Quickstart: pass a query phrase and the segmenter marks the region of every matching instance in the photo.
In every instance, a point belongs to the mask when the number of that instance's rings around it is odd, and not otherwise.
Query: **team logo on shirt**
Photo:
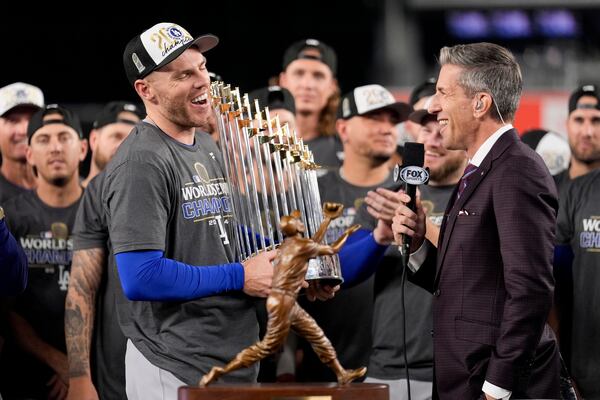
[[[356,213],[357,208],[353,207],[345,207],[341,216],[335,219],[330,223],[326,233],[326,243],[332,243],[343,234],[343,232],[353,224],[355,219]],[[359,204],[359,208],[365,198],[355,199],[354,205]]]
[[[197,174],[192,176],[193,179],[195,183],[202,183],[206,184],[210,183],[210,178],[208,172],[203,164],[197,162],[194,164],[194,168]]]
[[[216,178],[211,178],[207,168],[201,162],[195,162],[193,168],[192,181],[184,184],[181,190],[182,199],[181,210],[183,218],[187,220],[191,220],[196,223],[206,221],[209,226],[216,226],[219,231],[219,235],[225,244],[229,244],[229,240],[225,227],[229,224],[229,220],[232,216],[232,211],[229,193],[229,187],[224,178],[220,177]]]
[[[600,252],[600,216],[592,216],[589,218],[582,220],[583,230],[580,234],[580,248],[585,249],[590,252]]]
[[[53,238],[66,240],[67,238],[68,240],[68,228],[66,224],[61,222],[56,222],[51,224],[51,234]]]
[[[62,222],[52,223],[49,231],[44,231],[36,235],[30,235],[20,238],[20,243],[27,257],[30,268],[43,268],[45,273],[54,274],[58,267],[58,278],[57,282],[61,291],[67,291],[70,277],[69,269],[72,259],[73,243],[69,233],[68,226]]]

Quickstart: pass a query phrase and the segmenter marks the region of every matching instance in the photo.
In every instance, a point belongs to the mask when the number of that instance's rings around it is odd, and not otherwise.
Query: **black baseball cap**
[[[56,104],[49,104],[34,113],[29,122],[27,132],[28,142],[29,144],[34,133],[42,127],[51,124],[62,124],[71,127],[76,131],[80,138],[83,138],[83,133],[79,117],[73,112],[66,108]],[[54,116],[48,118],[44,121],[45,116]]]
[[[376,84],[372,84],[358,87],[343,96],[338,109],[337,117],[341,119],[347,119],[380,110],[387,109],[393,110],[398,113],[399,122],[405,121],[413,110],[411,106],[403,102],[397,102],[391,93],[381,85]]]
[[[298,59],[310,59],[319,61],[327,65],[331,70],[334,76],[337,74],[337,56],[333,48],[323,42],[316,39],[304,39],[294,43],[285,51],[283,59],[283,70],[285,70],[289,64]],[[306,50],[311,50],[314,49],[318,50],[318,54]]]
[[[205,52],[216,46],[218,42],[218,38],[211,34],[207,34],[200,36],[195,39],[182,27],[176,24],[164,22],[155,25],[131,39],[124,50],[123,59],[124,66],[128,80],[133,85],[136,80],[143,78],[152,72],[166,65],[175,59],[191,46],[196,46],[200,52]]]
[[[570,96],[568,105],[569,109],[569,114],[576,109],[593,109],[600,110],[600,94],[596,85],[591,84],[587,84],[581,86],[574,91]],[[592,97],[596,99],[596,104],[578,104],[580,99],[586,96]]]
[[[423,125],[431,120],[437,120],[437,116],[434,114],[430,114],[428,111],[432,98],[430,97],[424,105],[422,109],[416,110],[411,113],[408,117],[409,120],[418,124]]]
[[[98,129],[110,124],[119,122],[134,125],[143,117],[143,112],[141,108],[132,103],[123,101],[114,101],[107,104],[96,117],[93,123],[93,128]],[[139,118],[136,120],[120,116],[122,112],[129,112],[134,114]]]
[[[293,114],[295,114],[295,102],[293,96],[287,89],[286,89],[276,85],[262,88],[253,91],[248,95],[252,104],[255,99],[257,99],[261,108],[268,107],[271,109],[284,109],[289,111]]]
[[[430,97],[436,93],[436,84],[437,80],[433,77],[431,77],[414,88],[411,92],[409,99],[409,105],[413,106],[422,98],[426,97]]]

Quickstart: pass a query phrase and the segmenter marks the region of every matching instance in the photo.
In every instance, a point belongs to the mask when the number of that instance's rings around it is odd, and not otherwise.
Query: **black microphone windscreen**
[[[404,144],[403,161],[403,167],[412,166],[417,166],[422,167],[424,164],[424,145],[420,143],[412,142],[407,142]]]

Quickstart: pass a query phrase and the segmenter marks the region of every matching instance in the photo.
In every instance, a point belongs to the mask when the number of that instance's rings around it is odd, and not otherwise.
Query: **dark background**
[[[182,26],[195,36],[205,33],[215,33],[220,39],[220,44],[206,54],[208,69],[218,73],[228,82],[247,91],[266,85],[269,77],[280,73],[283,52],[293,41],[310,37],[323,40],[335,48],[339,56],[339,78],[346,88],[367,81],[365,66],[369,65],[373,45],[373,26],[379,13],[378,2],[308,1],[288,6],[282,1],[271,8],[251,2],[225,0],[216,2],[198,1],[187,4],[172,2],[173,11],[166,10],[159,13],[137,13],[116,9],[107,17],[88,12],[85,18],[71,18],[61,13],[48,17],[43,15],[27,16],[26,24],[12,12],[11,17],[4,15],[0,27],[0,34],[4,39],[1,86],[17,81],[32,83],[42,88],[48,102],[75,103],[101,103],[116,99],[136,100],[136,96],[126,80],[122,65],[122,53],[126,44],[132,37],[159,22],[173,22]],[[341,12],[350,16],[342,18]]]
[[[568,9],[576,18],[580,31],[575,37],[551,39],[534,34],[529,37],[508,39],[494,36],[468,39],[453,36],[447,25],[447,15],[458,10],[477,10],[488,14],[503,7],[485,7],[492,0],[347,0],[320,0],[268,2],[221,0],[211,2],[202,0],[193,2],[114,3],[94,2],[68,7],[59,3],[45,4],[43,9],[36,5],[11,3],[9,8],[0,9],[0,87],[18,80],[34,84],[42,88],[49,103],[57,102],[71,104],[100,104],[117,99],[137,100],[125,77],[122,65],[122,50],[131,38],[158,22],[176,22],[195,36],[205,33],[215,33],[220,39],[220,45],[207,53],[208,69],[221,75],[226,82],[239,87],[245,92],[267,85],[268,79],[280,72],[283,52],[294,41],[307,38],[320,39],[334,47],[339,57],[338,79],[343,93],[363,84],[380,83],[394,89],[409,88],[436,73],[436,57],[440,47],[463,42],[487,40],[508,46],[523,62],[526,87],[570,89],[585,71],[586,60],[600,60],[600,1],[592,0],[577,3],[590,5],[573,7],[575,0],[551,1],[565,6],[550,9]],[[534,4],[532,0],[515,1],[507,0],[495,3]],[[600,64],[588,63],[587,70],[600,70]],[[522,9],[531,15],[539,6]],[[456,4],[452,7],[443,6],[447,2]],[[527,64],[532,58],[537,64]]]
[[[491,41],[504,45],[514,52],[522,65],[525,89],[558,90],[570,91],[581,82],[600,82],[600,0],[316,0],[268,2],[221,0],[214,1],[198,0],[192,2],[168,1],[138,2],[39,3],[5,2],[0,10],[0,87],[18,81],[34,84],[42,88],[47,103],[60,103],[74,109],[81,118],[86,135],[101,105],[114,100],[140,101],[126,79],[122,64],[122,50],[131,38],[159,22],[175,22],[195,36],[210,32],[220,37],[220,45],[206,53],[208,70],[220,74],[224,81],[246,92],[268,85],[268,79],[280,73],[283,52],[295,40],[314,38],[326,42],[336,50],[338,57],[338,81],[343,93],[363,84],[379,83],[387,86],[404,100],[410,88],[437,73],[436,56],[442,46],[475,41]],[[534,32],[527,37],[509,38],[490,35],[483,37],[461,38],[452,33],[447,20],[452,13],[474,11],[490,18],[498,10],[521,10],[531,19],[540,8],[566,10],[573,15],[578,27],[577,35],[551,39]]]

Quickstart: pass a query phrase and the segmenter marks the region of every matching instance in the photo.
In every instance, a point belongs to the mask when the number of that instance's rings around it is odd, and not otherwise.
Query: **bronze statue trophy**
[[[336,375],[339,384],[347,384],[367,373],[365,367],[353,370],[345,370],[338,361],[336,352],[322,330],[308,313],[300,307],[296,300],[305,278],[309,260],[318,256],[335,254],[339,251],[349,236],[361,226],[355,225],[346,230],[332,245],[320,244],[330,222],[341,215],[343,208],[341,204],[325,202],[323,206],[324,219],[313,238],[304,237],[305,228],[298,210],[293,211],[291,215],[282,217],[280,223],[285,238],[279,248],[278,254],[274,262],[274,271],[271,291],[266,303],[269,318],[266,333],[262,340],[240,352],[230,363],[223,367],[215,367],[199,381],[199,386],[206,386],[222,375],[243,367],[248,367],[279,349],[285,341],[290,329],[307,340],[312,346],[322,362],[331,368]]]

